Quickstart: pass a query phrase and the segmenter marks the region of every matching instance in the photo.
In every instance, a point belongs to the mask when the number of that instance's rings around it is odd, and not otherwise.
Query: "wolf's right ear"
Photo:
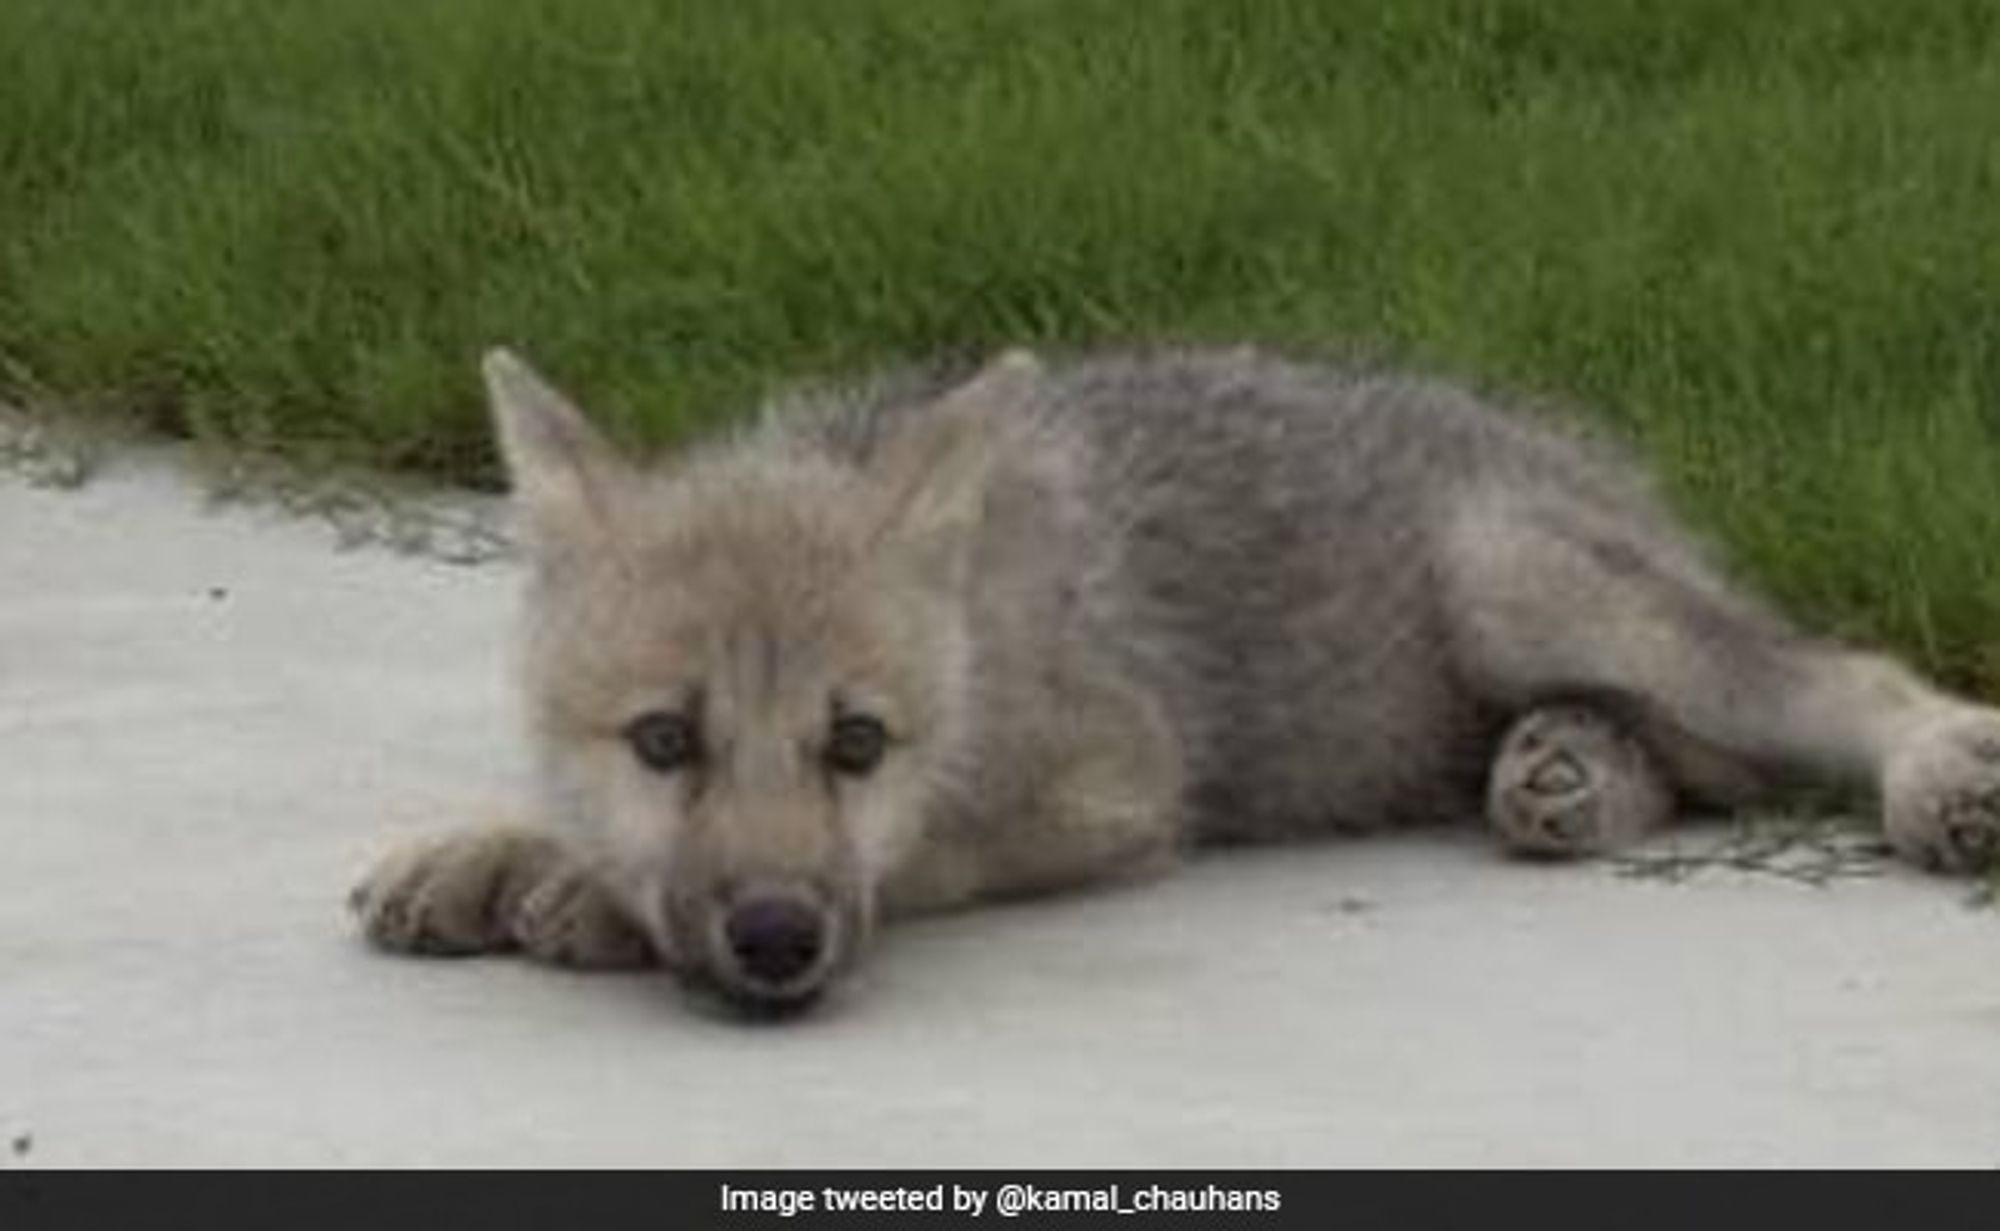
[[[606,532],[615,491],[630,481],[633,469],[589,423],[578,408],[510,350],[495,347],[484,355],[481,367],[490,406],[518,517],[532,549],[540,551]]]

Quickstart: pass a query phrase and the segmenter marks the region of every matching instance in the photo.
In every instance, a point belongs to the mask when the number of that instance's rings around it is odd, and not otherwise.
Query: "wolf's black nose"
[[[825,946],[826,926],[822,910],[792,896],[772,896],[752,897],[731,907],[724,925],[724,937],[743,974],[759,982],[775,986],[786,984],[815,967]]]

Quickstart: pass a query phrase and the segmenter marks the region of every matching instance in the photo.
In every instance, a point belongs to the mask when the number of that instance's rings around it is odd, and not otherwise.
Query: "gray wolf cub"
[[[908,374],[856,390],[799,397],[653,468],[615,452],[572,404],[507,351],[491,352],[483,369],[528,555],[524,668],[543,785],[538,827],[468,830],[392,854],[353,895],[366,935],[390,951],[461,954],[512,950],[575,967],[661,965],[750,1009],[783,1010],[807,1004],[858,959],[878,918],[1046,891],[1167,864],[1184,846],[1480,815],[1512,851],[1559,857],[1604,851],[1662,824],[1681,806],[1735,808],[1800,782],[1845,788],[1877,798],[1889,842],[1933,869],[1978,869],[2000,852],[2000,714],[1944,694],[1895,663],[1802,634],[1724,580],[1631,470],[1603,451],[1440,382],[1295,362],[1244,349],[1107,355],[1051,364],[1017,351],[960,380]]]

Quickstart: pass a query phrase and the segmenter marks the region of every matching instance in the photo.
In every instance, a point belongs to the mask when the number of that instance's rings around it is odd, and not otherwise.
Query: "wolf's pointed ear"
[[[631,468],[589,423],[578,408],[510,350],[495,347],[483,356],[481,367],[492,414],[515,505],[530,546],[537,551],[606,529],[613,489],[629,480]]]
[[[887,445],[879,466],[886,496],[881,535],[915,548],[954,580],[972,535],[982,518],[995,465],[1025,421],[1023,412],[1045,372],[1040,360],[1026,349],[1012,349],[995,358],[970,379],[950,390]]]

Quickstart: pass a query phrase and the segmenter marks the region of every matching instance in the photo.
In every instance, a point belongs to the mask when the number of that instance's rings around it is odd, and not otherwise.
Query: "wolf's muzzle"
[[[840,936],[839,917],[824,895],[805,885],[769,884],[745,886],[716,907],[710,942],[712,970],[725,991],[760,1008],[807,1001],[817,994],[832,968]]]

